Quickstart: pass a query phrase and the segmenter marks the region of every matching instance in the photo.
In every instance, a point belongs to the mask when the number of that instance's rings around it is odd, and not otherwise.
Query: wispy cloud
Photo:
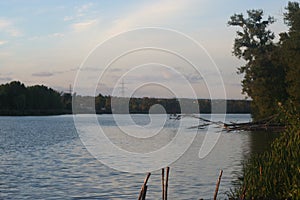
[[[77,71],[78,68],[71,68],[73,69],[60,70],[56,70],[49,72],[51,71],[44,71],[40,72],[32,73],[32,76],[41,77],[48,77],[58,75],[72,72]]]
[[[0,40],[0,46],[5,44],[9,41],[2,40]]]
[[[54,34],[50,34],[47,36],[52,37],[64,37],[64,34],[62,33],[52,33]]]
[[[73,9],[75,9],[75,11],[74,15],[69,16],[65,16],[63,19],[63,21],[75,21],[82,20],[83,17],[90,13],[90,9],[93,5],[93,3],[89,2],[91,3],[82,4],[84,5],[77,6]]]
[[[132,12],[116,21],[115,20],[115,25],[107,32],[110,34],[116,34],[125,30],[136,27],[137,26],[152,26],[156,24],[157,24],[161,25],[165,20],[165,22],[173,17],[177,14],[184,11],[187,8],[191,6],[190,4],[194,2],[192,1],[173,1],[169,0],[167,1],[158,1],[154,3],[148,4],[143,5],[134,12]]]
[[[37,40],[44,39],[57,38],[61,38],[65,36],[65,35],[64,33],[60,33],[56,32],[57,33],[52,33],[47,35],[33,36],[27,39],[30,40]]]
[[[64,21],[71,21],[75,19],[75,17],[73,16],[65,16],[63,20]]]
[[[13,27],[12,27],[6,31],[8,32],[7,33],[11,35],[9,36],[18,37],[23,35],[21,31]]]
[[[76,7],[77,14],[80,16],[84,15],[85,13],[89,11],[89,10],[93,5],[93,3],[91,2],[84,4],[80,6]]]
[[[96,25],[98,21],[99,20],[94,19],[92,20],[87,20],[82,22],[74,23],[71,25],[73,30],[77,32],[83,31],[88,29],[94,25]]]
[[[17,29],[12,21],[8,19],[0,19],[0,32],[3,32],[9,35],[10,36],[16,37],[21,36],[22,36],[22,32],[18,29]]]
[[[4,29],[10,26],[11,26],[11,22],[9,20],[5,19],[0,19],[0,29]]]
[[[3,82],[7,82],[12,80],[12,78],[10,77],[0,77],[0,81]]]
[[[49,77],[55,75],[53,73],[49,72],[36,72],[38,73],[33,73],[32,76],[43,77]]]
[[[190,74],[192,73],[185,75],[185,78],[191,83],[198,83],[202,81],[203,81],[203,77],[199,74]]]

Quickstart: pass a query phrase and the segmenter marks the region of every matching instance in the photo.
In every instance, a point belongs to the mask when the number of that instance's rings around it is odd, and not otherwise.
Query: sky
[[[276,23],[269,27],[278,37],[278,33],[288,30],[282,21],[284,9],[288,1],[280,0],[254,0],[250,1],[232,0],[175,0],[163,1],[153,0],[127,1],[119,0],[105,1],[53,0],[49,1],[35,0],[15,0],[7,1],[1,0],[0,5],[0,85],[17,79],[27,85],[43,84],[59,91],[68,91],[70,84],[76,94],[89,95],[100,93],[119,96],[188,97],[195,95],[199,98],[214,98],[243,99],[241,83],[243,76],[237,74],[237,67],[242,66],[244,62],[232,56],[232,48],[237,29],[227,25],[230,16],[236,13],[244,13],[250,9],[263,9],[266,16],[270,15],[275,17]],[[194,62],[195,66],[183,59]],[[143,48],[137,51],[132,51],[138,48]]]

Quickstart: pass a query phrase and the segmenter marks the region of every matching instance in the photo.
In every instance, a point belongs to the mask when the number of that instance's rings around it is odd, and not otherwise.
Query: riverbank
[[[72,111],[68,110],[0,110],[0,116],[46,116],[59,115],[72,114]]]
[[[75,114],[71,111],[49,110],[26,110],[22,111],[18,110],[0,110],[0,116],[45,116],[62,115],[66,115]],[[108,114],[124,114],[126,115],[128,113],[121,113],[103,112],[96,112],[97,115]],[[249,114],[251,113],[243,112],[236,112],[234,113],[228,112],[226,114]],[[130,114],[148,114],[148,112],[130,112]],[[75,113],[78,114],[95,114],[95,112],[78,112],[80,113]],[[209,112],[202,112],[199,114],[212,114]],[[162,114],[160,113],[150,113],[153,114]],[[216,114],[223,114],[225,113],[213,113]],[[174,113],[166,113],[170,115]],[[187,113],[190,114],[194,114],[192,113]]]
[[[271,144],[271,148],[266,152],[259,154],[253,154],[245,163],[242,174],[236,187],[231,196],[232,199],[300,199],[300,145],[300,116],[295,108],[290,108],[286,110],[281,106],[281,112],[283,116],[284,124],[286,124],[286,128],[279,138],[278,138]]]

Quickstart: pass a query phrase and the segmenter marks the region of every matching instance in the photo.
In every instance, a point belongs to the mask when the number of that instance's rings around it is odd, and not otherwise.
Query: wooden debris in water
[[[162,200],[164,200],[165,194],[165,188],[164,185],[165,187],[164,180],[164,175],[165,177],[164,172],[164,168],[162,168]]]
[[[162,170],[162,200],[167,200],[168,198],[168,185],[169,177],[170,167],[166,167],[166,171],[163,167]],[[151,173],[148,173],[141,188],[140,193],[138,199],[139,200],[145,200],[146,198],[147,187],[147,183],[150,177]],[[216,185],[215,193],[214,194],[214,198],[212,199],[216,200],[217,198],[218,193],[221,180],[222,174],[223,174],[223,170],[220,170],[220,172]],[[242,200],[244,198],[243,196]],[[200,200],[202,200],[201,198]],[[244,192],[245,194],[245,191]]]
[[[164,189],[165,187],[164,195],[164,199],[162,200],[167,200],[168,194],[168,187],[169,173],[170,167],[167,167],[166,170],[166,176],[165,185]]]
[[[145,200],[146,196],[147,188],[147,183],[150,177],[151,173],[148,173],[141,188],[140,193],[138,199],[139,200]]]
[[[189,117],[198,119],[201,123],[200,125],[194,126],[189,127],[189,129],[203,129],[208,126],[212,125],[216,125],[218,127],[222,128],[223,130],[228,132],[233,131],[258,131],[262,130],[267,131],[265,130],[276,131],[283,131],[285,128],[285,126],[276,122],[276,117],[277,119],[278,115],[274,115],[264,119],[258,121],[250,122],[237,123],[233,122],[227,123],[219,121],[212,121],[196,115],[179,115],[177,116],[182,116],[177,118],[174,120],[179,120],[183,118],[184,117]]]
[[[218,195],[219,186],[221,181],[222,173],[223,175],[223,170],[220,170],[220,172],[216,185],[216,187],[214,195],[214,200],[218,199],[217,198],[217,193]]]

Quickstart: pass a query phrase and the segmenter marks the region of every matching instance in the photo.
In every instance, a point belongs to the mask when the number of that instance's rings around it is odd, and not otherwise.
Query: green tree
[[[46,109],[51,110],[60,109],[63,107],[60,94],[52,89],[42,85],[37,85],[33,86],[27,87],[27,108],[35,110],[35,109],[46,110]]]
[[[284,14],[284,18],[285,22],[289,27],[289,32],[280,34],[281,38],[280,40],[281,48],[281,57],[285,67],[286,73],[286,81],[287,91],[290,98],[294,103],[298,111],[300,110],[300,52],[300,12],[299,3],[295,2],[289,2],[286,8],[287,12]]]
[[[96,112],[100,112],[101,113],[105,111],[105,105],[106,101],[105,97],[101,94],[99,94],[99,95],[95,97],[95,106]]]
[[[284,15],[285,22],[289,27],[288,32],[280,34],[280,41],[276,44],[270,43],[270,59],[258,54],[254,59],[254,64],[250,66],[251,71],[245,71],[246,78],[248,73],[252,72],[252,84],[261,77],[257,73],[258,68],[253,68],[261,65],[264,71],[267,65],[264,61],[270,62],[276,70],[272,73],[270,73],[266,80],[278,80],[278,82],[268,81],[264,82],[269,84],[276,89],[275,93],[275,98],[266,97],[265,100],[270,102],[280,100],[285,102],[283,107],[281,103],[278,110],[280,122],[286,125],[284,133],[272,143],[270,150],[258,155],[252,155],[249,160],[245,163],[242,176],[239,185],[234,193],[233,198],[238,199],[243,196],[243,199],[300,199],[300,191],[299,187],[300,173],[300,145],[300,124],[299,120],[300,116],[300,47],[300,12],[299,3],[295,2],[289,2]],[[254,89],[250,91],[254,102],[261,109],[265,108],[261,102],[265,98],[259,97],[253,98],[257,94],[267,88],[267,85],[262,85],[259,87],[255,86]],[[279,95],[280,90],[285,97]],[[288,99],[293,101],[286,101]]]
[[[105,104],[105,108],[106,112],[110,113],[111,111],[112,113],[111,103],[111,99],[112,99],[110,95],[108,96],[106,96]]]
[[[20,115],[35,114],[39,114],[47,112],[52,114],[56,112],[61,110],[63,106],[61,99],[60,93],[52,89],[42,85],[42,86],[38,85],[27,87],[22,83],[18,81],[14,81],[0,86],[0,113],[7,115]]]
[[[24,110],[26,105],[26,87],[21,82],[17,81],[13,81],[11,82],[1,86],[0,89],[0,101],[1,109],[5,109],[9,110],[13,109]]]
[[[276,106],[278,102],[285,101],[286,95],[285,84],[285,71],[283,66],[278,60],[279,49],[277,45],[273,43],[274,33],[267,29],[270,24],[274,23],[274,18],[269,16],[266,20],[263,19],[263,10],[247,10],[247,19],[241,14],[234,14],[228,23],[231,26],[236,26],[242,29],[242,31],[237,31],[237,36],[234,41],[233,53],[237,58],[245,60],[246,64],[238,68],[238,74],[244,74],[244,78],[242,81],[243,93],[252,98],[252,113],[254,120],[256,120],[270,116],[276,112]]]

